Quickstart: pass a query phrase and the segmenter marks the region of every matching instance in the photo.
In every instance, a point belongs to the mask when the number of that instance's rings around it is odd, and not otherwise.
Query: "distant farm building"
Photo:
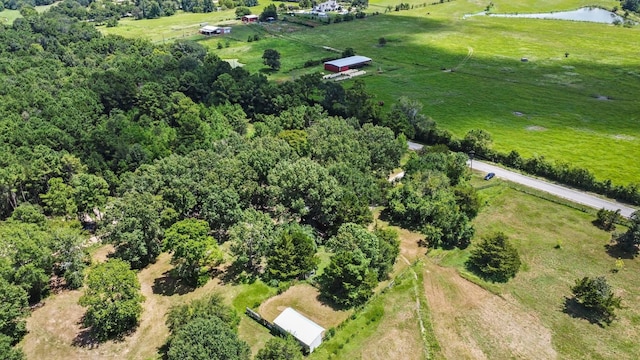
[[[339,4],[338,4],[336,0],[330,0],[325,2],[324,2],[313,7],[313,11],[317,13],[322,13],[330,11],[336,11],[340,9],[341,8]]]
[[[288,306],[274,321],[273,323],[279,331],[290,334],[299,341],[306,351],[310,353],[321,344],[325,329]]]
[[[258,15],[246,15],[242,16],[242,22],[245,23],[253,23],[258,21],[259,17]]]
[[[225,34],[231,33],[231,27],[224,27],[208,26],[204,26],[199,30],[200,34],[208,36],[214,35]]]
[[[357,68],[367,65],[371,63],[372,59],[362,56],[350,56],[352,57],[343,58],[331,61],[325,62],[324,65],[324,69],[328,71],[337,72],[342,72],[350,69]]]

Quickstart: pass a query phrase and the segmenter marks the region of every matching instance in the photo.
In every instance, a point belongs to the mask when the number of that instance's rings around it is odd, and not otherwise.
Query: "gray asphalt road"
[[[495,173],[497,178],[503,179],[527,186],[568,200],[597,209],[603,208],[614,211],[620,209],[621,215],[627,218],[636,210],[628,205],[611,200],[604,199],[587,193],[520,174],[482,161],[473,160],[473,170],[480,171],[487,173],[491,172]],[[409,149],[414,150],[418,150],[422,148],[421,144],[409,142]]]

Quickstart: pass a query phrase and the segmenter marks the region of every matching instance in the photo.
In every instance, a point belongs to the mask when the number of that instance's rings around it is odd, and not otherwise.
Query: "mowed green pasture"
[[[478,128],[488,130],[494,137],[494,148],[503,151],[516,150],[525,157],[537,155],[589,169],[600,179],[611,179],[617,184],[633,183],[640,179],[640,167],[634,165],[640,150],[640,111],[636,98],[640,91],[640,61],[635,44],[640,41],[640,27],[629,28],[579,22],[526,19],[493,18],[485,16],[462,17],[483,10],[488,3],[470,0],[423,6],[421,1],[408,1],[415,6],[414,10],[384,13],[387,5],[396,5],[391,1],[371,1],[369,11],[382,13],[365,19],[309,28],[284,22],[265,25],[235,25],[229,36],[207,38],[195,34],[200,23],[221,24],[234,16],[232,10],[208,14],[179,14],[173,17],[141,21],[125,20],[117,27],[103,30],[130,37],[145,37],[157,41],[181,35],[197,40],[225,59],[237,59],[250,71],[263,71],[273,79],[280,81],[294,78],[304,73],[322,71],[322,66],[303,68],[304,61],[337,55],[321,48],[326,45],[340,50],[353,46],[357,53],[374,59],[364,79],[369,90],[385,103],[385,111],[400,95],[416,99],[424,104],[424,112],[457,136],[463,136],[468,130]],[[617,1],[584,1],[580,0],[512,2],[497,0],[493,12],[536,12],[573,9],[595,3],[607,8],[619,5]],[[280,71],[272,74],[265,69],[260,57],[267,47],[277,49],[282,55]],[[260,33],[261,41],[247,43],[247,37]],[[383,48],[377,44],[381,36],[388,41]],[[226,47],[217,50],[219,41]]]
[[[521,192],[505,183],[498,181],[479,191],[486,204],[474,222],[477,232],[476,240],[497,231],[506,233],[519,251],[523,264],[517,276],[506,284],[490,284],[489,288],[515,300],[546,327],[551,330],[553,346],[561,359],[635,359],[640,351],[640,344],[636,341],[640,334],[640,310],[636,305],[640,295],[640,290],[637,285],[640,271],[640,260],[623,258],[624,268],[616,273],[612,272],[618,255],[610,256],[604,246],[609,243],[610,234],[600,230],[591,224],[595,216]],[[622,297],[623,309],[617,311],[618,318],[610,327],[601,327],[579,317],[573,317],[565,312],[565,299],[571,296],[570,287],[574,285],[576,280],[585,276],[605,276],[616,293]],[[467,249],[448,252],[432,251],[429,256],[444,266],[454,266],[464,273],[464,262],[473,248],[473,244]],[[500,354],[487,354],[494,358],[501,358]],[[479,335],[483,329],[477,329]]]

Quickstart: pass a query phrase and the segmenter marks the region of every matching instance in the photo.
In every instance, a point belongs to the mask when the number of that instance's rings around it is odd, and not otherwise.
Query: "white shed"
[[[289,333],[294,337],[302,344],[306,351],[310,353],[321,344],[325,329],[306,317],[289,307],[288,307],[272,322],[282,331]]]

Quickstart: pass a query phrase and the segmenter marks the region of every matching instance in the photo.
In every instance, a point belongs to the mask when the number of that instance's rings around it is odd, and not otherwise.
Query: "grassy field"
[[[463,251],[433,251],[428,254],[432,262],[428,263],[429,283],[440,291],[427,292],[430,301],[437,301],[432,306],[435,325],[444,354],[460,351],[469,354],[480,351],[492,359],[509,358],[634,359],[640,351],[640,345],[636,340],[640,333],[640,310],[634,305],[640,297],[640,290],[637,285],[640,264],[637,260],[623,259],[625,266],[622,271],[612,273],[616,259],[606,252],[605,247],[611,236],[592,225],[593,215],[521,192],[503,183],[494,182],[492,186],[480,191],[487,204],[475,221],[478,238],[496,231],[505,232],[512,240],[521,254],[523,265],[519,274],[507,284],[486,284],[477,278],[473,281],[501,295],[494,296],[447,270],[453,268],[465,275],[464,262],[473,246]],[[597,276],[604,275],[623,299],[623,308],[617,312],[620,318],[610,326],[603,328],[571,315],[571,309],[565,308],[565,301],[575,280],[584,276]],[[459,317],[452,318],[445,308],[437,307],[439,298]],[[519,333],[527,334],[527,338],[521,338]],[[511,316],[497,316],[505,313]]]
[[[463,19],[464,14],[477,13],[485,8],[486,3],[470,0],[462,0],[422,7],[423,1],[408,1],[415,6],[414,10],[384,13],[387,5],[396,5],[390,0],[371,1],[370,12],[378,11],[383,14],[356,21],[308,28],[284,22],[265,25],[235,25],[231,35],[223,38],[194,35],[201,23],[226,23],[234,16],[230,11],[208,14],[180,14],[167,18],[140,21],[124,20],[120,26],[103,31],[131,37],[145,37],[155,41],[184,36],[198,41],[226,59],[237,59],[251,71],[264,71],[260,56],[266,48],[276,48],[282,55],[282,70],[269,76],[276,80],[291,79],[308,72],[322,71],[320,66],[304,69],[304,61],[336,55],[321,48],[326,45],[339,49],[354,47],[357,53],[371,57],[374,61],[365,78],[368,88],[389,106],[401,95],[420,100],[425,106],[424,111],[442,126],[460,136],[470,129],[481,128],[489,130],[494,135],[494,148],[504,151],[516,149],[524,156],[540,155],[590,169],[601,179],[609,178],[620,184],[635,182],[640,178],[640,167],[631,166],[640,150],[640,132],[637,102],[633,95],[640,92],[640,61],[634,46],[640,39],[640,29],[578,22],[497,18],[478,16]],[[610,8],[620,4],[611,0],[598,1],[578,0],[513,2],[497,0],[492,12],[537,12],[572,9],[595,4]],[[247,42],[247,37],[259,33],[263,38],[257,42]],[[387,44],[383,47],[378,46],[379,37],[385,37]],[[519,60],[524,57],[528,59],[526,64]]]

